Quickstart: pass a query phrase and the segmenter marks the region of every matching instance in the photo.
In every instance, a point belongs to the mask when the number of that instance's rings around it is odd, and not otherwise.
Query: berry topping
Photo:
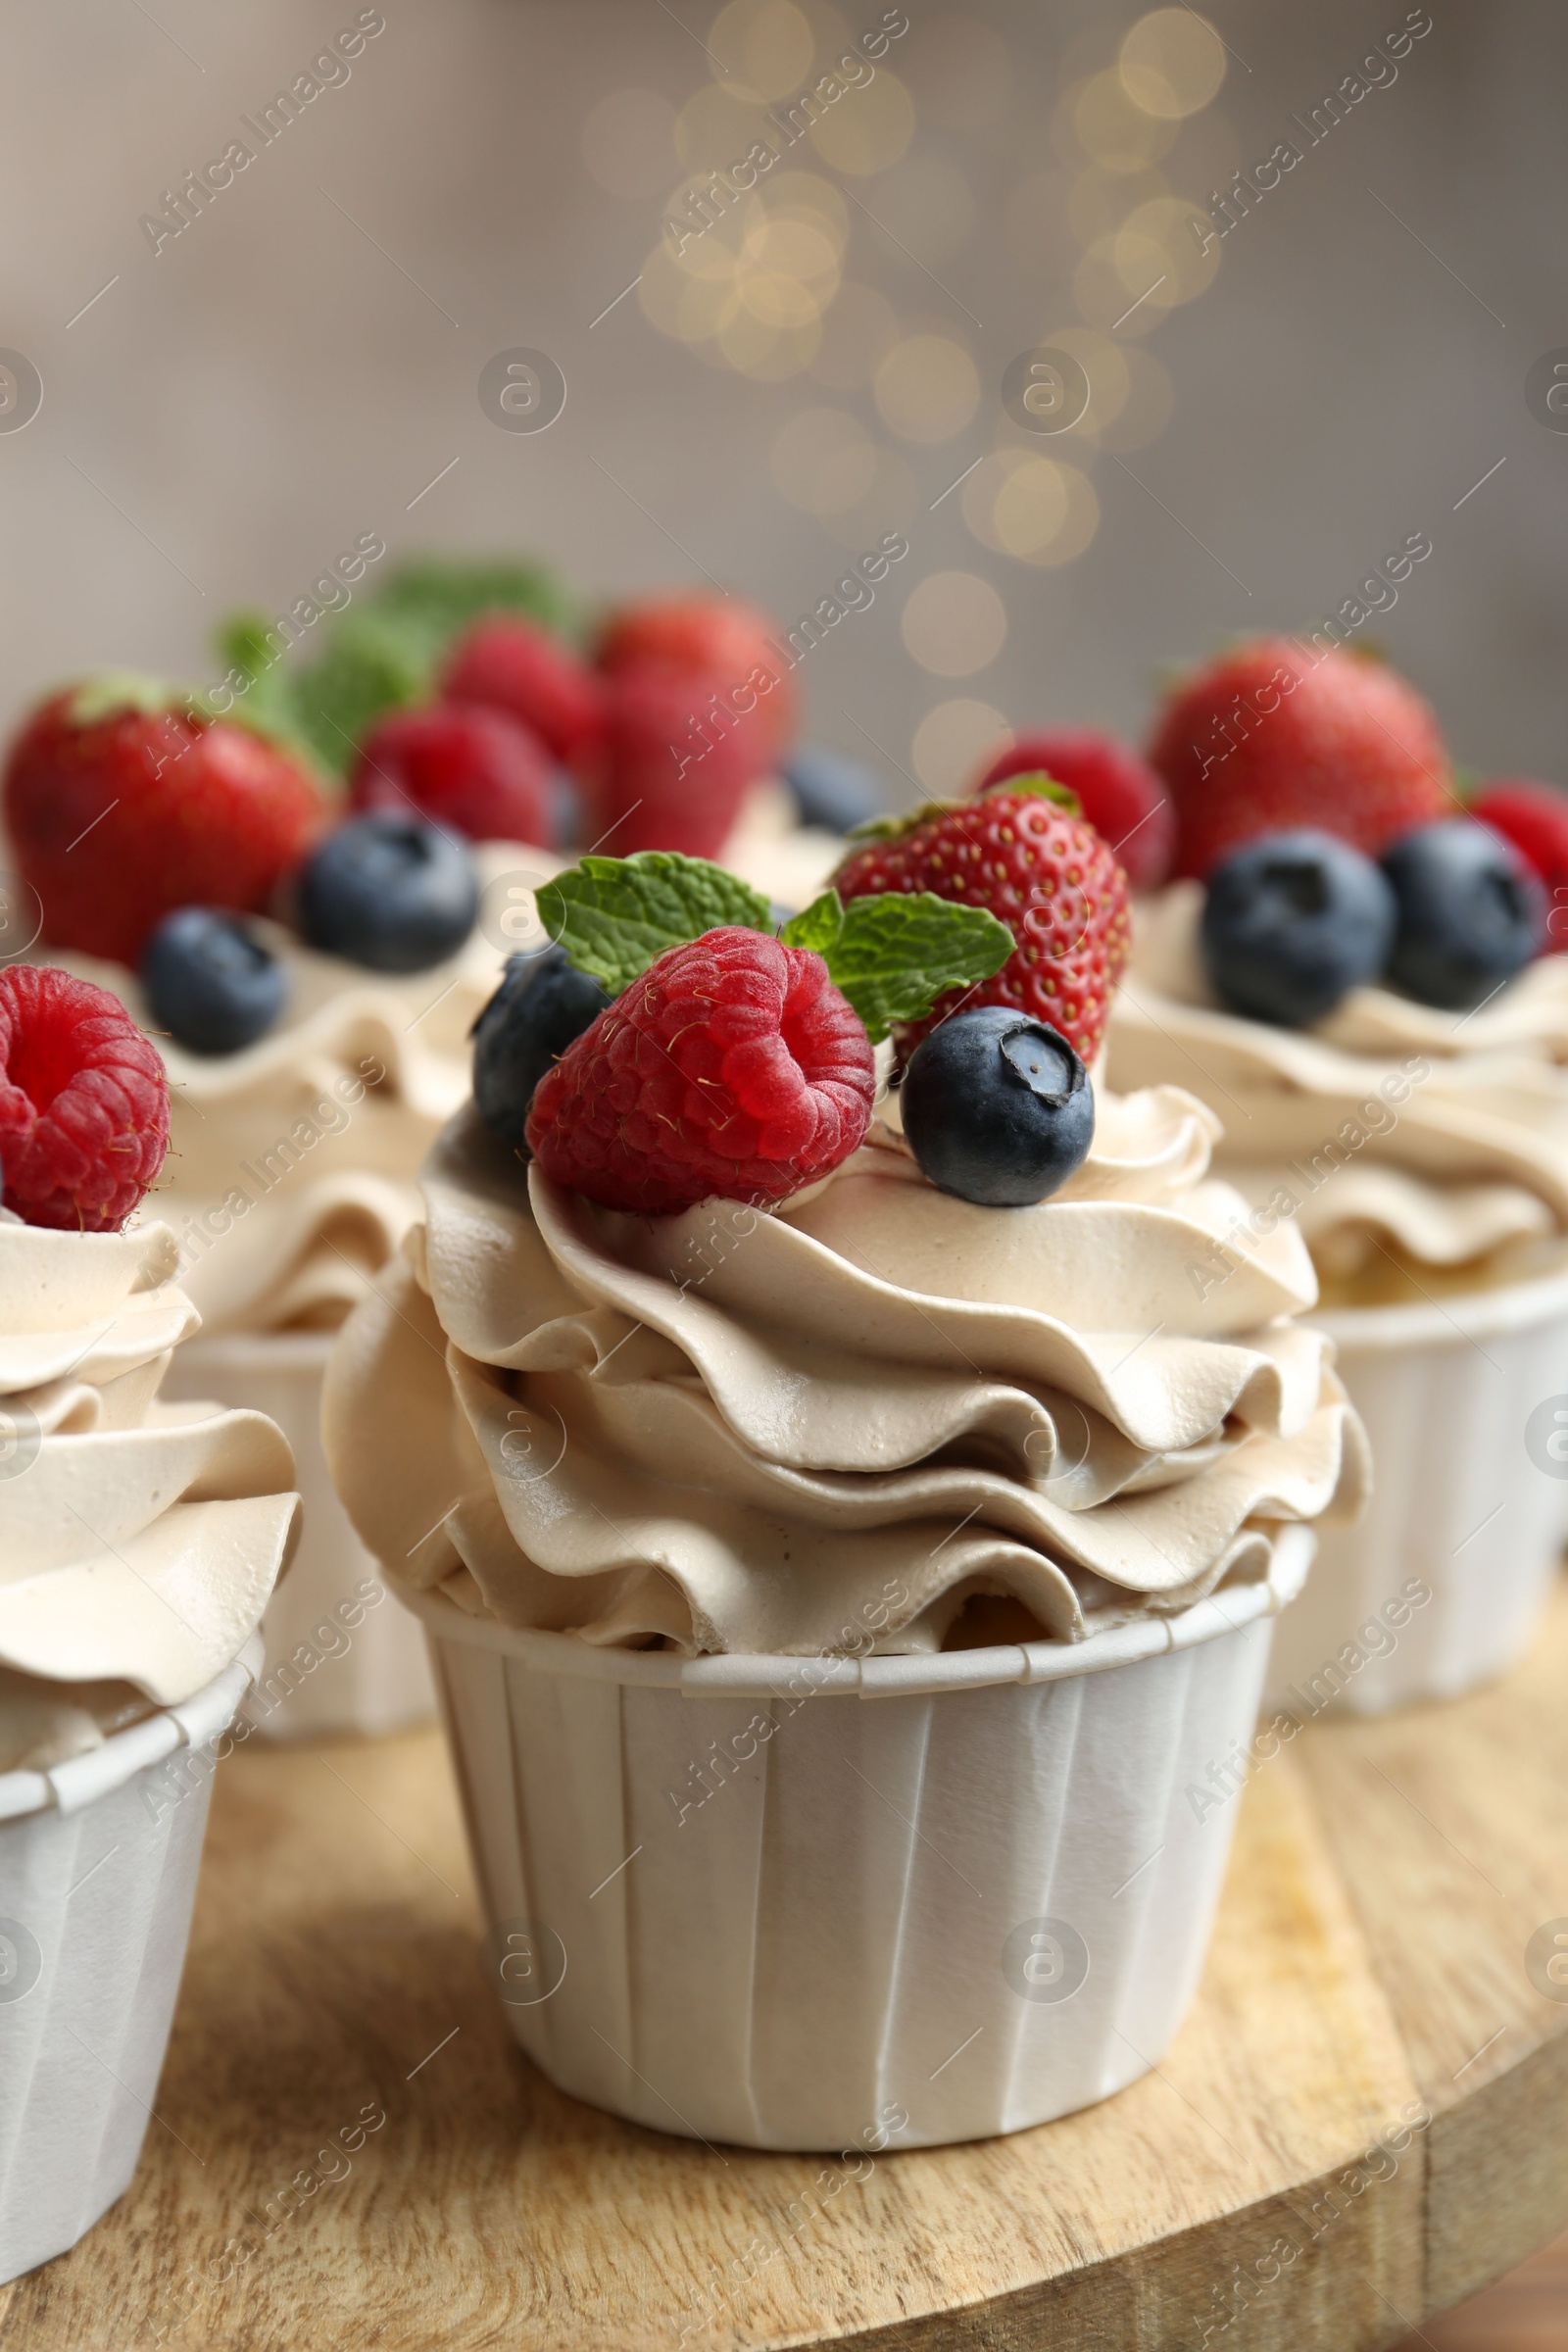
[[[859,1145],[868,1124],[874,1090],[872,1048],[859,1016],[830,981],[823,957],[755,931],[726,926],[665,953],[573,1044],[538,1085],[526,1130],[528,1143],[546,1175],[612,1208],[665,1215],[714,1196],[760,1202],[783,1198],[830,1172]]]
[[[449,833],[412,817],[373,813],[345,822],[322,842],[301,872],[298,895],[300,927],[310,945],[379,971],[407,973],[425,969],[453,955],[469,934],[478,911],[478,883],[467,849]]]
[[[114,676],[56,695],[35,710],[13,745],[4,780],[5,815],[20,871],[41,900],[48,941],[133,965],[156,923],[175,907],[199,903],[247,912],[263,908],[279,880],[296,865],[324,819],[323,802],[303,768],[272,744],[243,727],[195,716],[165,690],[147,681]]]
[[[1231,851],[1264,833],[1313,826],[1336,834],[1374,858],[1401,833],[1452,810],[1454,803],[1449,758],[1432,710],[1405,681],[1379,662],[1337,649],[1325,653],[1282,638],[1244,644],[1181,683],[1165,704],[1149,756],[1175,799],[1179,833],[1177,871],[1203,876]]]
[[[474,1023],[473,1093],[479,1114],[496,1134],[516,1147],[524,1144],[528,1110],[541,1078],[612,1001],[597,980],[573,967],[563,949],[554,946],[541,955],[515,955],[509,959],[502,982]]]
[[[1544,952],[1558,953],[1568,947],[1568,793],[1551,784],[1510,779],[1488,783],[1470,805],[1470,813],[1511,842],[1540,877],[1550,902]]]
[[[169,1132],[169,1084],[159,1054],[111,993],[57,969],[17,963],[0,970],[0,1155],[6,1206],[28,1224],[66,1230],[118,1231],[144,1196],[164,1161]]]
[[[1078,799],[1083,816],[1109,844],[1135,891],[1152,891],[1167,878],[1175,849],[1176,813],[1161,779],[1128,747],[1109,735],[1085,729],[1062,728],[1020,735],[991,761],[974,788],[977,794],[1019,774],[1042,771],[1066,787]]]
[[[603,725],[600,683],[560,639],[522,618],[494,616],[478,623],[459,641],[443,672],[440,691],[446,702],[480,706],[502,712],[532,732],[561,765],[574,768],[587,763]]]
[[[140,975],[154,1023],[181,1047],[200,1054],[227,1054],[258,1041],[272,1026],[283,1007],[286,992],[285,967],[243,919],[218,909],[192,906],[179,909],[163,919],[143,951]]]
[[[1325,1017],[1349,990],[1381,974],[1393,944],[1396,921],[1395,896],[1381,868],[1342,839],[1305,828],[1264,836],[1235,852],[1210,874],[1201,926],[1202,951],[1213,988],[1230,1010],[1284,1026],[1302,1026]]]
[[[645,849],[674,850],[693,857],[712,858],[721,850],[735,824],[748,787],[766,768],[771,755],[770,728],[760,701],[742,690],[737,710],[728,684],[713,673],[647,665],[620,670],[605,682],[605,731],[586,773],[594,806],[593,830],[623,856]]]
[[[1382,862],[1397,903],[1397,928],[1387,976],[1417,1001],[1456,1011],[1476,1006],[1539,954],[1545,934],[1546,903],[1543,885],[1517,851],[1487,825],[1457,817],[1408,832],[1386,853]]]
[[[731,597],[676,597],[632,604],[611,617],[598,644],[598,666],[608,676],[652,668],[685,673],[718,689],[727,701],[755,699],[763,765],[793,737],[796,721],[795,693],[786,663],[772,643],[772,624],[762,612]]]
[[[924,1174],[941,1189],[979,1205],[1017,1206],[1038,1202],[1056,1190],[1076,1171],[1089,1152],[1095,1128],[1095,1095],[1084,1064],[1063,1038],[1048,1025],[1004,1006],[984,1006],[953,1014],[926,1037],[910,1057],[899,1097],[905,1134]]]
[[[379,721],[365,739],[352,779],[351,800],[356,810],[416,813],[470,839],[547,843],[554,831],[550,761],[537,738],[512,719],[493,710],[450,705],[391,713]]]
[[[1092,1061],[1103,1035],[1110,996],[1125,966],[1130,939],[1126,876],[1098,831],[1054,801],[1048,779],[1033,779],[950,808],[927,808],[852,853],[833,879],[846,905],[873,893],[923,893],[988,910],[1010,929],[1017,945],[992,978],[939,998],[927,1017],[897,1030],[901,1057],[906,1058],[924,1034],[959,1006],[1001,1003],[1062,1034],[1084,1061]]]
[[[873,769],[825,746],[801,745],[780,761],[780,773],[794,801],[803,824],[842,835],[875,819],[886,805],[880,782]]]

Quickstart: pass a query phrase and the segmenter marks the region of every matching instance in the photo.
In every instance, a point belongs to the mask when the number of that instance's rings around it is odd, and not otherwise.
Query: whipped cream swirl
[[[1328,1343],[1290,1319],[1316,1297],[1310,1258],[1293,1228],[1248,1244],[1222,1285],[1193,1279],[1244,1204],[1206,1172],[1217,1122],[1176,1088],[1120,1101],[1102,1096],[1095,1150],[1068,1187],[1036,1208],[980,1208],[933,1189],[888,1124],[829,1178],[770,1214],[717,1200],[659,1220],[605,1211],[524,1168],[466,1111],[452,1123],[425,1166],[426,1220],[341,1333],[327,1380],[324,1428],[335,1479],[364,1539],[394,1577],[514,1625],[575,1633],[589,1642],[772,1654],[939,1648],[971,1598],[1010,1601],[1026,1627],[990,1638],[1074,1640],[1142,1612],[1179,1610],[1223,1583],[1266,1576],[1273,1523],[1357,1508],[1365,1481],[1364,1441],[1331,1370]]]
[[[1457,1014],[1415,1004],[1379,985],[1352,990],[1329,1019],[1308,1030],[1280,1029],[1225,1010],[1209,986],[1199,943],[1202,886],[1183,881],[1137,907],[1132,964],[1112,1008],[1105,1060],[1112,1084],[1129,1089],[1172,1080],[1204,1100],[1225,1123],[1217,1161],[1249,1200],[1298,1221],[1323,1274],[1373,1283],[1390,1267],[1389,1247],[1424,1268],[1452,1270],[1467,1280],[1502,1279],[1559,1257],[1568,1213],[1568,957],[1544,957],[1473,1013]]]
[[[0,1213],[0,1770],[46,1766],[86,1748],[155,1705],[190,1698],[233,1659],[252,1632],[292,1546],[299,1508],[289,1446],[263,1414],[160,1402],[157,1393],[172,1351],[200,1321],[192,1302],[173,1283],[178,1245],[169,1226],[152,1222],[119,1235],[59,1233],[30,1227]]]
[[[258,918],[255,928],[286,967],[287,997],[280,1022],[255,1045],[229,1055],[191,1054],[158,1032],[135,975],[120,964],[40,947],[35,954],[112,991],[161,1048],[171,1083],[171,1147],[154,1203],[180,1242],[180,1276],[209,1333],[336,1326],[419,1212],[416,1172],[434,1138],[468,1093],[472,1063],[468,1032],[498,982],[512,932],[522,948],[543,945],[527,885],[553,873],[561,862],[542,850],[502,842],[476,850],[487,914],[454,958],[408,976],[379,974],[312,949],[283,927]]]

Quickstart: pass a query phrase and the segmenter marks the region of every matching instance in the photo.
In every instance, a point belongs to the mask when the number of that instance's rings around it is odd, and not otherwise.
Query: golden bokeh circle
[[[1004,601],[989,581],[968,570],[953,569],[930,573],[915,586],[906,602],[900,623],[906,647],[914,662],[933,675],[957,678],[973,675],[994,662],[1005,643],[1008,621]]]
[[[974,363],[964,345],[946,332],[928,331],[906,335],[889,351],[877,369],[874,384],[876,404],[885,423],[906,440],[932,445],[952,438],[971,422],[980,399],[980,382]]]
[[[968,698],[953,698],[934,707],[920,721],[911,740],[911,763],[918,780],[933,794],[945,796],[963,791],[984,755],[1010,731],[1004,715],[989,704]]]
[[[1118,58],[1118,75],[1132,103],[1150,117],[1177,122],[1201,110],[1213,99],[1224,81],[1227,61],[1224,46],[1214,26],[1192,8],[1177,6],[1154,9],[1133,24],[1123,38]]]

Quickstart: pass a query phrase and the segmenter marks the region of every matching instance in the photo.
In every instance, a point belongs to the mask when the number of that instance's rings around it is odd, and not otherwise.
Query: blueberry
[[[381,972],[404,973],[425,970],[453,955],[472,930],[478,907],[478,881],[467,847],[440,828],[411,816],[380,812],[350,819],[325,837],[305,865],[299,881],[298,903],[301,931],[312,946]]]
[[[1544,944],[1546,903],[1540,880],[1511,845],[1483,823],[1463,817],[1438,821],[1403,835],[1385,854],[1382,864],[1397,903],[1397,931],[1387,976],[1416,1001],[1451,1010],[1466,1010],[1490,996],[1534,957]]]
[[[186,906],[161,920],[143,951],[140,974],[154,1023],[184,1049],[204,1055],[235,1053],[265,1035],[277,1020],[286,997],[284,966],[239,916],[220,909]]]
[[[1219,997],[1234,1012],[1292,1028],[1325,1017],[1349,990],[1381,974],[1395,937],[1396,904],[1389,882],[1373,861],[1338,837],[1306,827],[1258,837],[1228,858],[1209,875],[1200,941],[1210,979]]]
[[[558,945],[533,956],[515,955],[509,958],[501,984],[474,1023],[473,1092],[477,1110],[490,1128],[509,1143],[521,1147],[532,1095],[542,1076],[612,1000],[594,978],[574,968]]]
[[[780,762],[780,772],[796,804],[802,823],[842,835],[884,812],[887,801],[876,775],[865,764],[826,747],[802,745]]]
[[[1053,1028],[1012,1007],[985,1006],[951,1015],[924,1039],[906,1063],[901,1095],[905,1134],[924,1174],[940,1189],[976,1203],[1001,1206],[1033,1204],[1058,1189],[1084,1161],[1094,1136],[1095,1108],[1092,1081],[1075,1052]]]

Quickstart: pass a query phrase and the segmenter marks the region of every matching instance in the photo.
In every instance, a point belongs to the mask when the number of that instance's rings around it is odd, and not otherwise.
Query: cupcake
[[[261,1655],[253,1635],[295,1537],[299,1509],[287,1442],[262,1415],[164,1400],[163,1374],[200,1318],[176,1281],[178,1240],[164,1222],[126,1224],[162,1157],[168,1119],[160,1060],[110,997],[60,972],[14,965],[0,973],[0,1149],[8,1203],[0,1216],[0,2279],[12,2278],[71,2246],[129,2183],[154,2098],[184,1951],[214,1762]]]
[[[158,1206],[179,1242],[181,1282],[204,1325],[171,1370],[166,1395],[269,1412],[289,1435],[308,1506],[299,1559],[267,1618],[268,1669],[256,1703],[269,1733],[380,1732],[433,1711],[424,1656],[341,1510],[319,1450],[319,1391],[332,1333],[417,1213],[415,1174],[432,1140],[467,1091],[467,1031],[492,990],[508,948],[535,944],[531,889],[558,863],[547,852],[505,841],[468,852],[411,813],[368,808],[320,839],[327,805],[296,761],[238,725],[197,724],[164,689],[114,678],[50,698],[14,745],[6,779],[6,816],[41,944],[10,942],[112,992],[160,1048],[171,1083],[171,1145]],[[294,898],[293,925],[250,910]]]
[[[1323,1340],[1294,1319],[1315,1297],[1307,1250],[1290,1227],[1250,1246],[1235,1281],[1201,1298],[1188,1275],[1244,1208],[1208,1171],[1218,1122],[1177,1088],[1098,1101],[1073,1038],[1006,1000],[969,1004],[914,1042],[938,1004],[1009,986],[1014,936],[990,910],[889,888],[822,899],[774,938],[763,906],[707,868],[681,940],[630,862],[594,900],[570,873],[544,894],[551,929],[616,996],[538,1081],[530,1108],[499,1097],[481,1030],[476,1101],[447,1127],[423,1174],[424,1218],[339,1336],[325,1395],[327,1451],[352,1518],[428,1632],[487,1914],[487,1967],[519,2042],[561,2087],[659,2130],[777,2148],[936,2143],[1022,2128],[1108,2094],[1159,2058],[1194,1989],[1227,1852],[1203,1787],[1211,1765],[1250,1735],[1275,1613],[1300,1587],[1319,1516],[1357,1507],[1364,1458]],[[1050,803],[1020,792],[1003,808],[1071,897],[1089,846]],[[1078,899],[1083,967],[1114,964],[1126,888],[1107,859],[1102,896]],[[872,1043],[895,1026],[909,1054],[901,1091],[877,1087]]]
[[[1367,1711],[1456,1692],[1505,1670],[1531,1639],[1568,1533],[1568,1495],[1544,1446],[1568,1355],[1568,968],[1551,955],[1540,881],[1503,837],[1455,809],[1436,723],[1406,686],[1375,663],[1274,647],[1243,650],[1179,692],[1155,741],[1176,800],[1187,877],[1140,908],[1130,971],[1110,1020],[1108,1071],[1117,1087],[1181,1082],[1224,1119],[1216,1166],[1249,1202],[1243,1235],[1292,1224],[1307,1244],[1320,1281],[1318,1314],[1372,1442],[1377,1493],[1360,1526],[1324,1535],[1310,1590],[1275,1644],[1276,1694],[1298,1711]],[[1243,730],[1231,709],[1233,753],[1217,754],[1202,715],[1246,675],[1295,678]],[[1205,1289],[1228,1279],[1223,1250],[1196,1277]]]

